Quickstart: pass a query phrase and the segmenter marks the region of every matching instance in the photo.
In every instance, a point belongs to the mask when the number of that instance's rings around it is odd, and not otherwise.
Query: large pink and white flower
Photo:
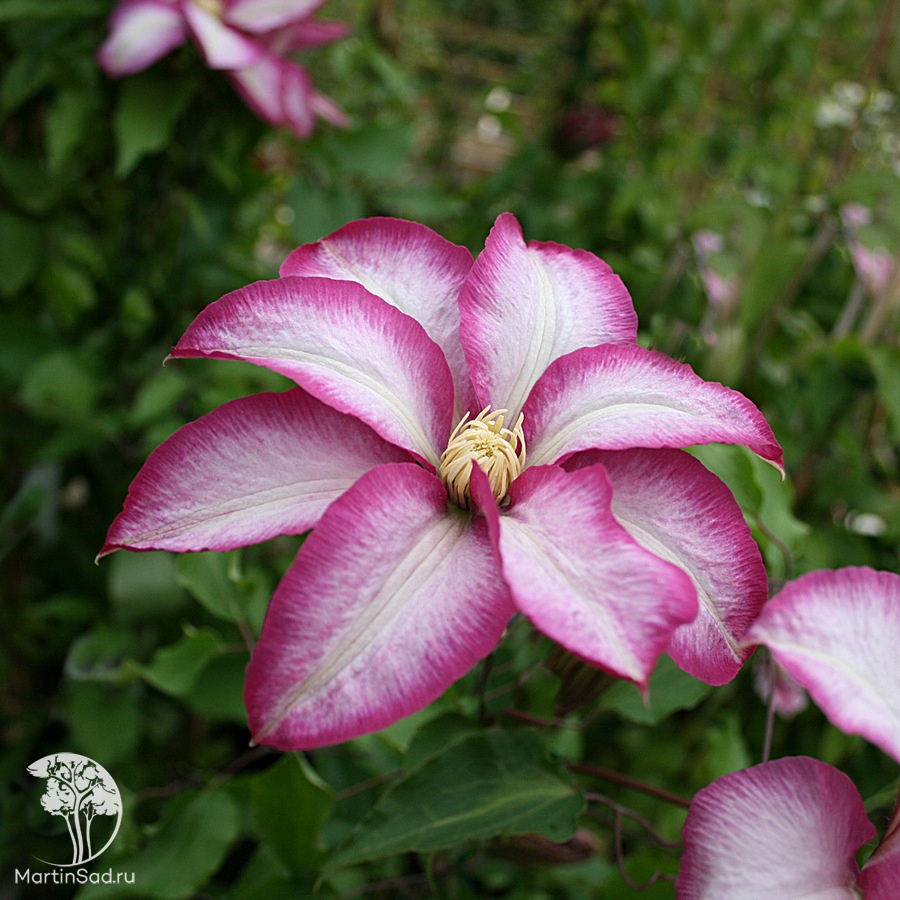
[[[764,418],[748,399],[636,343],[636,318],[628,292],[606,264],[594,255],[553,243],[525,242],[513,215],[499,216],[478,259],[418,223],[381,218],[358,221],[289,255],[278,280],[259,282],[229,294],[200,312],[170,356],[249,360],[294,379],[297,389],[234,400],[180,430],[153,453],[135,480],[102,550],[226,550],[280,535],[312,531],[277,589],[248,669],[245,696],[254,740],[283,748],[311,748],[379,729],[429,703],[496,646],[512,614],[519,610],[547,635],[587,662],[644,686],[660,653],[667,650],[682,667],[714,684],[731,679],[749,653],[740,644],[766,598],[766,571],[739,508],[724,485],[680,447],[709,442],[741,443],[780,468],[782,453]]]
[[[99,63],[109,75],[120,76],[138,73],[192,37],[211,68],[225,70],[247,104],[263,119],[276,127],[287,127],[303,139],[312,135],[316,115],[338,125],[346,125],[346,115],[329,99],[316,90],[306,69],[288,58],[289,54],[329,43],[346,35],[348,29],[341,23],[311,19],[326,0],[121,0],[111,18],[109,36],[98,52]]]
[[[860,872],[855,856],[861,847],[875,837],[877,831],[866,816],[862,800],[852,780],[826,763],[806,757],[779,759],[721,777],[694,797],[683,830],[684,850],[676,887],[678,900],[851,900],[895,900],[900,879],[900,814],[899,806],[880,844]]]

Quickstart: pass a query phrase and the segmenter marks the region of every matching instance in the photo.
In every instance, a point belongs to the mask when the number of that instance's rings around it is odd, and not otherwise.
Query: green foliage
[[[469,841],[510,834],[542,834],[556,841],[565,841],[575,833],[575,816],[583,809],[583,800],[547,761],[538,736],[528,732],[490,731],[466,737],[405,775],[391,787],[328,862],[324,874],[333,869],[389,855],[411,851],[426,853]]]
[[[597,252],[624,278],[640,315],[642,341],[745,393],[762,408],[786,452],[787,479],[739,447],[696,447],[696,456],[731,487],[763,554],[773,586],[813,568],[860,564],[897,570],[900,529],[900,357],[896,290],[871,291],[853,265],[853,240],[895,254],[900,242],[898,54],[879,40],[879,10],[866,0],[798,4],[464,0],[328,2],[323,13],[351,25],[352,37],[304,57],[318,86],[351,114],[346,131],[322,124],[307,143],[265,127],[193,47],[180,48],[136,76],[107,80],[96,63],[113,0],[0,0],[0,450],[1,607],[0,877],[33,863],[35,840],[52,840],[42,813],[19,788],[27,763],[61,749],[87,754],[109,768],[126,795],[126,820],[100,867],[137,875],[133,890],[87,885],[76,896],[283,898],[349,896],[571,898],[636,896],[618,870],[612,824],[616,804],[647,818],[666,840],[677,839],[685,811],[638,786],[689,797],[713,778],[758,760],[766,724],[751,661],[731,684],[711,690],[662,659],[647,694],[573,662],[561,667],[548,643],[517,617],[494,655],[427,709],[378,734],[303,755],[249,748],[242,697],[245,667],[272,592],[300,544],[292,537],[226,554],[117,554],[92,563],[135,474],[150,451],[180,426],[230,398],[286,387],[280,376],[241,363],[161,362],[197,311],[216,298],[255,279],[274,277],[288,251],[367,214],[415,218],[477,253],[496,213],[515,211],[529,239],[557,241]],[[838,733],[813,708],[774,727],[774,755],[809,754],[841,766],[861,786],[874,816],[896,798],[896,771],[863,741]],[[635,881],[677,871],[677,851],[663,847],[634,819],[626,819],[621,861]],[[848,202],[868,206],[872,221],[854,235],[840,216]],[[695,238],[703,230],[719,235],[721,249],[704,257]],[[710,271],[733,286],[725,301],[706,292]],[[643,896],[671,897],[671,882],[661,880]]]

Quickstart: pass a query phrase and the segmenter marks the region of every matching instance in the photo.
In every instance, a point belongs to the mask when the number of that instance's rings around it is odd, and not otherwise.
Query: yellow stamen
[[[505,499],[512,482],[524,468],[526,456],[525,440],[522,428],[523,417],[521,413],[514,427],[510,429],[503,426],[505,409],[491,411],[488,405],[471,421],[468,412],[453,430],[446,449],[441,457],[439,474],[453,503],[468,510],[471,469],[471,461],[475,461],[487,476],[495,500],[499,503]]]
[[[224,4],[223,4],[222,0],[192,0],[196,6],[208,12],[215,17],[222,18]]]

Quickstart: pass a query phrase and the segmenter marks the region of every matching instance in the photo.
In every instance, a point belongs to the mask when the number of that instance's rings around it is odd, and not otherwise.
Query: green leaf
[[[0,22],[26,18],[43,19],[54,19],[70,16],[79,18],[101,14],[107,10],[107,5],[101,0],[0,0]]]
[[[292,224],[292,233],[295,240],[302,242],[317,240],[335,230],[350,220],[365,215],[362,198],[347,185],[340,182],[332,189],[324,191],[300,180],[288,194],[288,204],[299,212]]]
[[[78,900],[95,900],[137,893],[162,900],[176,900],[193,896],[219,868],[227,851],[239,834],[239,812],[235,800],[224,789],[183,795],[167,807],[163,820],[145,849],[110,866],[115,881],[116,872],[134,873],[134,887],[130,889],[112,884],[90,884],[77,894]]]
[[[0,296],[11,297],[27,286],[37,272],[42,253],[42,243],[39,229],[34,223],[27,219],[4,212],[0,212],[0,271],[4,272],[0,284]]]
[[[324,861],[324,851],[317,843],[321,827],[330,814],[334,801],[332,791],[309,765],[302,754],[288,754],[278,763],[254,778],[252,789],[253,813],[259,833],[283,863],[293,871],[318,870]]]
[[[345,845],[327,862],[326,872],[363,861],[405,852],[428,852],[460,843],[499,835],[539,833],[555,841],[566,841],[575,833],[577,815],[583,810],[583,801],[548,760],[540,738],[529,731],[490,731],[464,739],[395,783],[380,799],[370,815],[352,832]]]
[[[51,170],[58,171],[71,153],[84,138],[97,114],[95,97],[90,91],[75,89],[61,91],[55,99],[47,114],[46,125],[47,159]]]
[[[111,557],[109,566],[108,587],[116,620],[129,622],[166,617],[181,609],[186,600],[186,595],[175,580],[175,561],[169,554],[162,552],[129,553],[119,552]]]
[[[241,652],[229,652],[220,654],[211,660],[207,666],[200,672],[193,686],[183,699],[193,710],[209,719],[234,723],[246,729],[247,717],[243,702],[243,688],[249,653]]]
[[[122,685],[106,684],[84,681],[71,681],[65,686],[65,706],[70,732],[68,739],[73,750],[78,750],[95,759],[103,759],[105,764],[109,765],[133,753],[140,739],[143,714],[139,684]]]
[[[96,305],[97,297],[93,281],[81,268],[65,263],[56,263],[49,267],[41,280],[41,286],[50,303],[51,308],[64,326],[70,326],[76,323],[83,313],[90,310]]]
[[[868,359],[876,379],[878,397],[888,413],[891,424],[891,430],[896,440],[900,441],[900,352],[898,348],[885,345],[881,345],[867,348]]]
[[[410,743],[403,765],[405,771],[410,772],[418,768],[429,760],[443,753],[452,746],[481,732],[476,722],[456,712],[451,712],[426,722],[418,730]]]
[[[29,369],[25,376],[21,390],[21,399],[24,405],[37,416],[54,421],[73,422],[87,417],[95,407],[100,393],[101,387],[93,373],[75,353],[67,350],[56,350],[41,356]]]
[[[170,368],[150,376],[139,389],[128,415],[128,421],[131,426],[142,427],[168,416],[187,389],[186,377]]]
[[[141,667],[140,673],[147,682],[161,691],[172,696],[181,697],[188,693],[194,686],[200,674],[206,667],[221,651],[221,639],[212,632],[186,627],[183,637],[176,642],[157,651],[148,665]]]
[[[721,723],[708,729],[704,742],[705,749],[704,772],[710,782],[726,774],[750,767],[754,763],[742,733],[740,719],[733,711],[727,711]]]
[[[246,624],[254,634],[260,633],[271,590],[257,574],[245,574],[241,569],[241,552],[235,551],[226,553],[210,551],[182,555],[178,558],[177,571],[178,582],[191,593],[198,602],[212,614],[226,621]]]
[[[65,674],[70,680],[96,682],[116,682],[133,679],[135,670],[124,666],[125,661],[133,656],[137,651],[137,640],[133,632],[119,625],[104,622],[78,637],[70,646],[65,663]]]
[[[225,553],[211,551],[180,555],[177,564],[177,581],[213,615],[230,622],[240,621],[243,617],[242,611],[243,601],[242,595],[231,574],[239,556],[237,551]]]
[[[126,176],[143,157],[163,149],[170,141],[176,121],[183,110],[189,98],[190,88],[187,83],[163,78],[154,73],[146,73],[140,76],[127,79],[122,86],[113,122],[117,145],[116,175],[122,177]]]
[[[646,702],[637,687],[630,682],[620,681],[603,694],[602,706],[606,709],[614,711],[625,718],[641,724],[655,725],[676,711],[695,708],[711,691],[712,687],[681,670],[668,656],[663,655],[650,678]]]
[[[413,134],[408,124],[375,123],[359,129],[333,133],[329,135],[342,177],[358,176],[369,181],[380,181],[389,180],[399,174],[410,152]]]
[[[0,86],[0,105],[5,113],[9,114],[37,93],[53,78],[54,70],[52,63],[45,54],[22,54],[10,61],[6,66],[6,71]]]

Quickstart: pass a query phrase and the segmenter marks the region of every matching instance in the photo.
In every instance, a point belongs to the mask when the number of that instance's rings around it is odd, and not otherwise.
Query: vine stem
[[[618,772],[586,763],[566,762],[564,766],[571,771],[599,778],[631,788],[663,801],[686,809],[690,807],[690,800],[667,790],[650,785],[632,777]]]
[[[634,880],[628,871],[625,861],[623,825],[623,819],[627,817],[633,820],[643,827],[653,840],[660,846],[672,849],[681,847],[681,841],[673,841],[663,838],[648,819],[637,812],[621,805],[602,794],[586,792],[584,796],[587,801],[603,804],[612,810],[614,815],[613,825],[616,861],[620,874],[628,886],[634,890],[643,891],[648,889],[660,880],[674,881],[674,876],[657,871],[645,882],[641,883]]]
[[[777,676],[775,660],[769,651],[767,659],[768,663],[767,712],[762,755],[762,764],[769,762],[774,729],[775,707],[774,702]]]

